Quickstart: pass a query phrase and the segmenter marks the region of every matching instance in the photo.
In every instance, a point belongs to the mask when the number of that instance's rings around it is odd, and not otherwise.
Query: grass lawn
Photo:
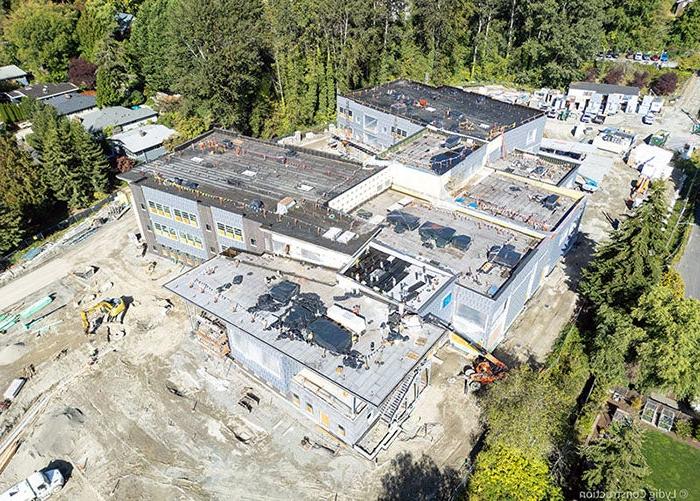
[[[675,489],[685,489],[689,494],[688,499],[700,499],[700,454],[700,449],[680,442],[657,431],[648,430],[645,435],[643,449],[651,471],[648,481],[651,486],[659,490],[669,491]]]

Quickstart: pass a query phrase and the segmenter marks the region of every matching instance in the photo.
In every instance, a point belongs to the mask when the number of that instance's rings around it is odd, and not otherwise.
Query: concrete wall
[[[410,136],[425,128],[405,119],[369,107],[356,102],[351,99],[338,95],[337,100],[337,116],[336,123],[339,129],[348,129],[349,134],[348,138],[368,145],[380,150],[385,149],[406,138],[392,135],[392,127],[397,127],[405,131]],[[366,116],[378,119],[376,129],[371,130],[365,129]],[[340,108],[351,109],[353,114],[352,121],[340,113]]]
[[[318,265],[334,269],[340,269],[347,263],[351,256],[350,255],[324,248],[314,244],[290,237],[272,232],[268,232],[269,237],[272,245],[271,252],[277,255],[286,256],[301,261],[309,262]]]
[[[329,201],[328,206],[339,211],[349,212],[366,201],[386,190],[391,186],[393,178],[393,172],[391,168],[387,167],[371,176],[355,186],[333,199]]]

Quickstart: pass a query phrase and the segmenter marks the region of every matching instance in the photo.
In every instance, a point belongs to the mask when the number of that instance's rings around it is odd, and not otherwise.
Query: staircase
[[[402,402],[419,373],[419,369],[416,369],[405,377],[401,383],[385,401],[380,408],[381,416],[381,420],[390,425]]]

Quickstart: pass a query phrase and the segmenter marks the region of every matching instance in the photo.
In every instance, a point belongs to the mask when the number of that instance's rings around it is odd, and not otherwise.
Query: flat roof
[[[39,100],[47,99],[48,98],[59,95],[79,91],[78,87],[71,83],[67,82],[63,83],[51,83],[30,85],[7,93],[8,96],[12,99],[19,99],[23,97],[28,97]]]
[[[0,67],[0,80],[10,80],[25,77],[27,76],[27,73],[16,65],[7,65]]]
[[[374,166],[365,167],[359,163],[341,159],[336,156],[290,146],[285,146],[245,137],[234,133],[217,129],[181,147],[174,152],[124,174],[120,178],[196,200],[207,200],[211,204],[260,222],[263,228],[346,253],[352,253],[365,243],[375,232],[376,226],[327,207],[327,202],[385,168]],[[323,237],[332,227],[351,232],[356,235],[346,243]],[[276,215],[277,203],[290,196],[297,203],[284,215]],[[251,210],[251,204],[262,202],[263,210]],[[182,183],[194,183],[197,187],[185,189]]]
[[[128,150],[134,153],[138,153],[158,146],[177,132],[161,124],[150,124],[116,134],[115,134],[108,139],[113,142],[118,142]]]
[[[73,93],[68,93],[46,99],[44,102],[49,105],[55,108],[59,116],[68,115],[96,107],[96,97],[92,95]]]
[[[521,179],[496,172],[476,180],[470,181],[457,191],[455,201],[459,204],[474,210],[481,211],[503,220],[508,220],[537,231],[552,231],[560,221],[578,201],[573,198],[563,194],[553,186],[551,191],[543,186],[538,186]]]
[[[507,157],[498,160],[490,166],[497,170],[511,173],[557,186],[574,170],[578,167],[578,163],[551,156],[540,154],[535,154],[516,150],[516,151],[509,153]]]
[[[83,127],[87,130],[97,132],[109,126],[117,127],[126,125],[158,116],[157,112],[146,106],[142,106],[136,109],[128,108],[120,106],[113,106],[104,108],[87,114],[83,117],[82,122]]]
[[[379,158],[398,161],[405,165],[427,170],[439,175],[446,173],[485,143],[478,140],[449,134],[426,128],[398,143],[379,155]]]
[[[462,212],[437,207],[425,202],[392,190],[388,190],[363,204],[355,213],[362,213],[363,217],[378,217],[385,219],[390,211],[397,210],[418,218],[420,226],[416,230],[397,233],[392,226],[388,225],[374,238],[377,242],[456,275],[459,283],[473,290],[490,297],[494,296],[511,275],[513,270],[526,254],[538,244],[540,240],[519,232],[477,218]],[[442,248],[432,244],[428,246],[421,236],[420,225],[430,222],[455,230],[454,235],[466,235],[472,240],[467,250],[450,244]],[[510,246],[512,261],[506,266],[498,265],[490,266],[489,251],[496,246]]]
[[[389,340],[390,306],[383,301],[364,295],[353,294],[337,285],[336,273],[281,257],[240,255],[234,258],[216,257],[165,284],[166,288],[213,315],[235,326],[268,345],[294,359],[304,366],[371,404],[379,406],[421,360],[441,337],[444,330],[432,324],[423,322],[417,315],[409,315],[400,320],[402,337]],[[352,341],[351,350],[355,351],[354,358],[362,363],[362,367],[355,368],[344,363],[344,355],[334,353],[316,342],[288,336],[284,326],[276,323],[280,318],[284,323],[295,302],[282,305],[274,311],[256,310],[260,297],[269,293],[273,287],[286,280],[298,285],[300,293],[312,301],[318,300],[328,309],[337,304],[344,312],[353,311],[365,320],[366,330]],[[234,276],[242,276],[242,282],[219,294],[216,289],[232,281]]]
[[[446,86],[434,87],[420,83],[406,80],[397,80],[367,89],[350,92],[344,96],[357,102],[397,116],[403,117],[425,126],[432,125],[440,129],[483,139],[495,137],[502,130],[509,130],[529,121],[543,116],[544,112],[529,107],[507,103],[483,95],[465,91],[455,87]]]
[[[629,86],[625,86],[610,84],[590,82],[573,82],[569,85],[569,89],[583,90],[596,92],[602,94],[617,94],[637,96],[640,92],[639,87]]]

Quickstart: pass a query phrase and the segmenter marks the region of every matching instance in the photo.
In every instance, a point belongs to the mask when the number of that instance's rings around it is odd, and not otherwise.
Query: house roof
[[[167,139],[176,133],[174,130],[159,124],[147,125],[111,136],[110,141],[119,143],[128,150],[133,153],[138,153],[160,145]]]
[[[59,116],[69,115],[96,107],[96,98],[94,95],[90,95],[74,93],[70,93],[53,97],[45,100],[45,103],[55,108]]]
[[[64,83],[52,83],[31,85],[6,93],[12,99],[20,99],[23,97],[27,97],[42,100],[50,98],[59,95],[78,91],[78,87],[71,83],[66,82]]]
[[[144,120],[157,117],[157,113],[151,108],[144,106],[134,109],[118,106],[104,108],[87,114],[83,117],[82,124],[87,131],[97,132],[109,126],[116,127],[121,127]]]
[[[11,80],[19,78],[26,77],[27,73],[22,70],[22,69],[15,65],[8,65],[0,67],[0,80]]]
[[[617,85],[591,82],[572,82],[569,87],[570,90],[574,89],[577,90],[593,91],[602,94],[618,94],[634,96],[638,96],[640,92],[639,87]]]

